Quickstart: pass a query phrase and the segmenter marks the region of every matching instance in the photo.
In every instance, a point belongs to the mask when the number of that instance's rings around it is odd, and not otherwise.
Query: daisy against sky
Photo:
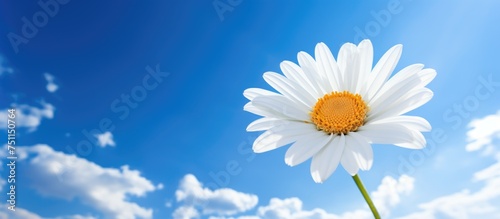
[[[270,3],[245,1],[122,2],[80,1],[57,1],[46,21],[33,19],[50,1],[0,2],[0,124],[5,124],[5,110],[14,105],[19,111],[18,120],[19,154],[27,155],[18,161],[17,216],[6,210],[5,202],[1,204],[0,218],[370,218],[370,213],[350,176],[343,168],[339,168],[321,185],[310,178],[310,160],[291,168],[284,162],[286,147],[260,154],[253,153],[252,144],[259,134],[246,132],[247,125],[260,117],[241,110],[248,100],[240,94],[247,88],[256,87],[274,91],[261,76],[265,71],[281,72],[280,64],[284,59],[298,64],[297,52],[315,53],[316,44],[323,41],[334,54],[348,41],[357,45],[366,37],[372,42],[374,63],[396,44],[405,45],[394,73],[412,64],[422,63],[438,72],[436,78],[426,86],[435,93],[431,101],[407,115],[424,117],[432,126],[432,131],[423,134],[428,144],[423,150],[410,150],[383,144],[373,144],[373,164],[370,170],[358,172],[384,218],[494,218],[500,215],[498,119],[500,115],[500,69],[496,63],[500,31],[497,27],[500,5],[495,1],[472,2],[414,1],[409,0],[310,2],[292,4],[284,1]],[[9,36],[10,32],[26,39],[14,49]],[[37,34],[23,34],[25,22],[32,22]],[[5,181],[7,175],[5,158],[0,171]],[[0,180],[2,194],[7,192],[7,183]]]
[[[263,117],[249,124],[247,131],[266,131],[257,138],[252,147],[254,152],[259,153],[266,152],[292,143],[285,156],[285,162],[292,167],[312,158],[311,174],[315,182],[322,183],[332,174],[340,163],[347,172],[354,177],[360,170],[369,170],[373,163],[373,151],[370,144],[392,144],[409,149],[423,149],[427,143],[421,132],[431,131],[431,125],[423,117],[402,115],[430,101],[434,93],[425,86],[435,78],[436,72],[432,69],[424,69],[422,64],[409,65],[389,79],[400,58],[403,45],[396,45],[390,49],[373,66],[373,47],[370,40],[364,40],[357,45],[350,43],[343,44],[336,59],[324,43],[317,43],[315,50],[315,58],[304,52],[298,52],[299,65],[285,61],[280,64],[283,75],[273,72],[266,72],[263,76],[265,81],[280,93],[276,93],[257,88],[249,88],[242,94],[251,101],[244,106],[245,110]]]

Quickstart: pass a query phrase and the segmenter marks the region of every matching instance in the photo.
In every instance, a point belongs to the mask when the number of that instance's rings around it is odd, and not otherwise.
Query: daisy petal
[[[355,92],[361,94],[363,97],[366,93],[366,81],[370,72],[371,72],[373,63],[373,48],[372,44],[370,40],[362,40],[364,41],[360,42],[357,48],[359,55],[359,72],[358,79]]]
[[[280,63],[280,67],[285,76],[291,80],[295,81],[299,86],[303,87],[305,91],[307,91],[315,100],[323,95],[320,95],[320,91],[317,87],[317,84],[315,78],[311,79],[311,77],[308,77],[299,66],[292,62],[288,61],[284,61]]]
[[[433,92],[430,89],[426,88],[420,88],[422,89],[414,90],[414,92],[409,92],[406,99],[403,97],[401,102],[397,102],[395,103],[401,106],[402,106],[400,110],[399,115],[409,112],[421,106],[431,100],[433,96]]]
[[[402,95],[406,94],[410,90],[420,84],[420,78],[417,73],[424,67],[420,64],[415,64],[406,67],[397,73],[391,78],[387,81],[377,94],[370,100],[369,104],[374,108],[383,103],[387,103],[386,99],[392,98],[398,99]]]
[[[430,89],[426,88],[419,88],[421,89],[416,89],[409,92],[400,98],[399,100],[395,101],[391,104],[389,104],[385,107],[380,107],[368,113],[367,121],[372,121],[389,117],[394,116],[401,115],[419,107],[428,102],[433,97],[433,93]]]
[[[421,149],[425,147],[426,146],[426,142],[425,138],[421,132],[414,130],[410,130],[414,140],[412,142],[400,143],[394,144],[394,145],[405,148],[410,149]]]
[[[273,114],[279,115],[282,117],[289,118],[302,121],[309,121],[310,117],[307,111],[305,111],[304,107],[300,107],[296,105],[298,104],[293,104],[288,98],[281,96],[260,96],[252,99],[252,104],[257,107],[265,110],[273,112]]]
[[[356,160],[360,169],[365,171],[370,169],[372,165],[373,161],[373,150],[370,143],[361,135],[354,132],[350,132],[346,137],[346,145],[349,145],[353,152]]]
[[[306,95],[308,94],[303,88],[299,86],[294,82],[279,74],[272,72],[266,72],[263,77],[266,82],[279,92],[297,103],[302,104],[307,108],[311,108],[312,105],[314,105],[316,100],[312,96]]]
[[[384,90],[385,86],[381,90],[372,100],[373,104],[370,105],[373,107],[384,111],[387,105],[383,103],[392,103],[396,102],[404,96],[414,90],[423,88],[431,81],[433,80],[437,73],[432,69],[425,69],[407,77],[400,81],[395,81],[394,85],[386,88],[388,90]]]
[[[402,49],[402,45],[398,44],[390,49],[386,52],[375,66],[372,71],[368,78],[369,86],[367,94],[366,92],[367,98],[365,99],[369,100],[375,96],[379,90],[388,79],[393,71],[399,60],[401,55]]]
[[[253,105],[252,102],[247,102],[249,103],[245,104],[243,109],[246,111],[260,116],[267,117],[284,118],[282,115],[275,113],[272,111],[260,108]]]
[[[427,132],[431,130],[431,126],[429,122],[425,119],[421,117],[416,116],[412,116],[403,115],[399,116],[396,116],[383,119],[372,122],[372,124],[396,123],[403,125],[409,128],[414,130],[423,132]]]
[[[252,100],[256,97],[259,96],[268,96],[279,95],[279,94],[274,92],[259,88],[247,88],[243,93],[244,97],[251,101]]]
[[[415,141],[410,129],[409,129],[403,125],[396,123],[392,123],[376,124],[370,123],[372,124],[366,124],[358,129],[357,133],[361,135],[367,139],[372,143],[377,144],[394,144],[411,142]]]
[[[325,181],[336,169],[340,161],[344,148],[345,144],[340,144],[340,136],[334,136],[332,140],[316,154],[313,156],[310,168],[311,175],[313,179],[316,183],[321,183]]]
[[[324,94],[330,92],[332,88],[331,87],[327,81],[328,79],[322,72],[318,71],[316,62],[308,53],[304,52],[298,52],[297,57],[299,64],[303,70],[304,72],[311,80],[312,81],[316,82],[319,93]]]
[[[262,134],[255,140],[252,148],[255,153],[263,153],[291,143],[298,140],[301,136],[308,135],[311,133],[317,132],[314,126],[310,124],[303,123],[290,121],[290,123],[286,126],[282,126],[268,130]]]
[[[328,81],[329,88],[327,92],[336,91],[334,90],[339,90],[340,85],[342,78],[340,70],[337,63],[330,50],[324,43],[317,43],[315,50],[315,55],[317,63],[318,70],[323,73]]]
[[[310,134],[299,139],[288,149],[285,155],[285,163],[291,166],[297,165],[305,161],[310,158],[320,150],[332,139],[332,135],[327,135],[326,133],[317,131]]]
[[[436,76],[437,74],[436,70],[428,68],[429,69],[424,69],[418,74],[422,77],[420,78],[422,82],[421,82],[420,86],[424,87],[425,86],[431,82]]]
[[[344,135],[341,135],[341,143],[345,144],[344,150],[341,159],[341,163],[344,169],[352,176],[356,175],[359,169],[358,163],[356,159],[351,145],[347,144],[347,142]]]
[[[342,84],[340,87],[341,90],[346,90],[352,93],[355,93],[355,87],[357,84],[357,77],[359,69],[359,63],[356,45],[350,43],[346,43],[340,48],[337,60],[338,58],[338,65],[343,77]]]
[[[248,125],[246,129],[246,131],[250,132],[255,131],[261,131],[270,129],[274,127],[277,127],[289,124],[290,122],[289,120],[273,118],[264,117],[256,120]]]

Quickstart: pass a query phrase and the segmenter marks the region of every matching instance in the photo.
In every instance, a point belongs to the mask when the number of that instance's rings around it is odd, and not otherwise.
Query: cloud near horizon
[[[152,218],[153,209],[143,207],[134,202],[130,201],[130,197],[144,197],[146,193],[154,191],[158,189],[151,181],[142,176],[140,172],[136,170],[131,170],[126,164],[120,168],[106,168],[80,157],[56,151],[49,146],[44,144],[39,144],[32,146],[21,146],[17,147],[19,162],[24,162],[27,164],[24,176],[28,178],[34,189],[39,193],[45,196],[57,198],[70,201],[71,200],[78,199],[82,204],[90,207],[101,213],[107,218],[131,219],[136,218],[142,218],[147,219]]]
[[[212,190],[203,186],[193,174],[186,174],[180,182],[179,186],[175,193],[176,201],[182,203],[182,206],[176,209],[173,215],[174,218],[195,218],[199,216],[197,208],[201,209],[202,214],[233,215],[237,213],[244,212],[253,208],[258,204],[258,198],[256,195],[243,193],[227,188]],[[181,212],[184,213],[182,216]]]
[[[251,195],[255,197],[255,205],[253,201],[245,207],[235,207],[244,200],[250,200],[249,195],[229,189],[220,189],[213,191],[203,187],[193,174],[188,174],[183,179],[176,193],[178,201],[185,202],[173,212],[174,219],[192,219],[201,217],[200,211],[205,215],[209,215],[208,219],[370,219],[373,217],[367,206],[357,210],[346,212],[341,215],[332,214],[320,208],[315,208],[311,210],[307,210],[303,209],[303,203],[300,198],[294,197],[282,199],[278,198],[271,198],[268,204],[263,206],[259,206],[254,215],[230,216],[237,213],[244,213],[252,209],[257,203],[257,196]],[[400,196],[409,194],[414,189],[414,178],[404,175],[397,180],[389,176],[384,177],[377,190],[371,193],[374,202],[383,217],[388,217],[392,208],[399,204],[401,200]],[[221,206],[233,206],[223,210]],[[240,206],[246,206],[241,203]]]

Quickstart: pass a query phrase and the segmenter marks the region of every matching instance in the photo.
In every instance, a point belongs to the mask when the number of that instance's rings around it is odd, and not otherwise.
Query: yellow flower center
[[[365,117],[368,110],[367,106],[359,94],[353,94],[347,91],[341,92],[334,92],[325,95],[321,98],[319,98],[311,113],[311,119],[318,129],[330,134],[339,134],[341,133],[346,134],[350,132],[355,131],[364,124]]]

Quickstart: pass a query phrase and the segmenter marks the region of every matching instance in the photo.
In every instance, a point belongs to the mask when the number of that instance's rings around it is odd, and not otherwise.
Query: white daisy
[[[249,124],[247,131],[266,131],[254,141],[253,150],[257,153],[266,152],[288,144],[293,143],[286,153],[285,162],[292,167],[312,158],[310,170],[314,182],[324,182],[335,170],[340,163],[349,174],[353,176],[360,170],[370,170],[374,158],[371,144],[391,144],[405,148],[418,149],[425,147],[426,141],[421,132],[431,130],[430,124],[422,117],[402,115],[417,108],[429,101],[434,93],[425,86],[437,76],[434,69],[424,69],[422,64],[411,65],[401,70],[392,77],[390,77],[399,60],[402,50],[402,45],[397,45],[388,50],[372,69],[373,49],[370,40],[364,40],[357,46],[348,42],[341,47],[336,60],[327,46],[323,43],[318,43],[315,49],[315,58],[304,52],[298,52],[298,65],[289,61],[283,61],[280,66],[284,76],[274,72],[266,72],[263,76],[265,81],[279,93],[257,88],[250,88],[244,91],[244,96],[251,101],[244,106],[244,110],[264,117]]]

